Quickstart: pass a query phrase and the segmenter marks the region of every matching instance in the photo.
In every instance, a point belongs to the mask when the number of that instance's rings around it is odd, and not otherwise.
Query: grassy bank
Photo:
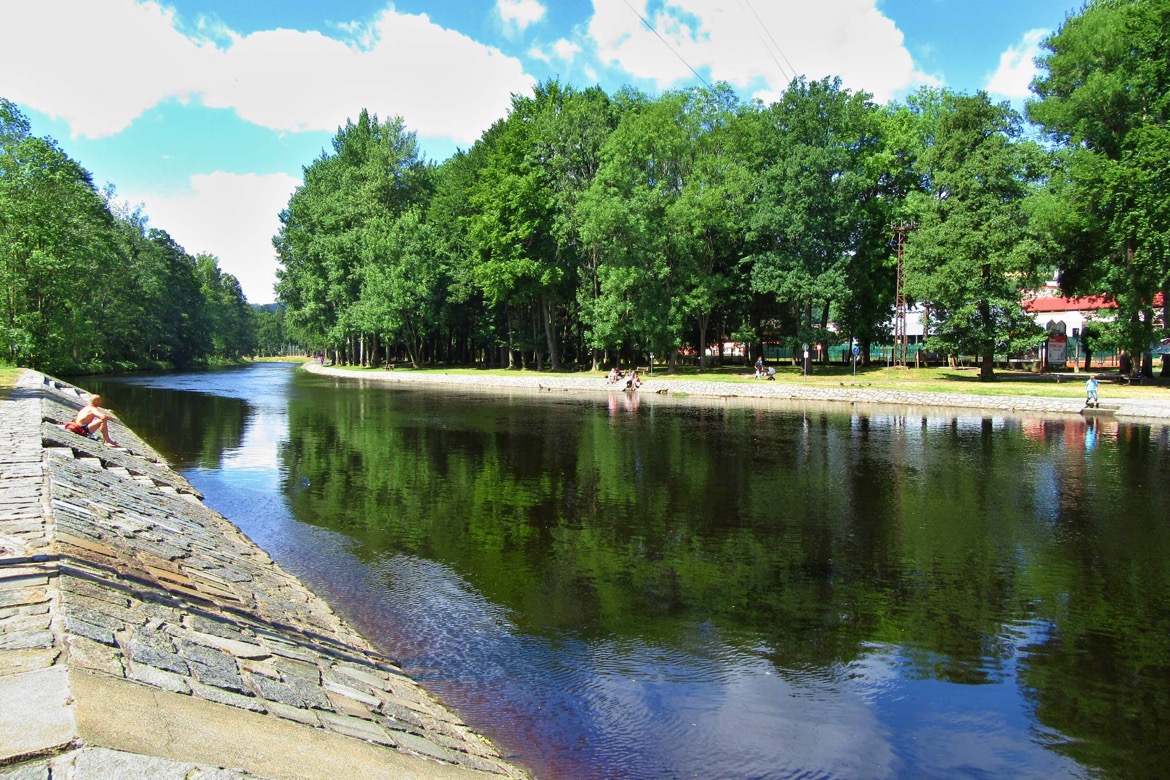
[[[307,356],[274,356],[272,357],[253,357],[248,359],[247,362],[258,363],[305,363],[312,359]]]
[[[999,371],[993,382],[980,381],[978,368],[949,368],[895,369],[882,366],[859,368],[855,377],[851,369],[843,366],[815,366],[811,376],[804,378],[798,368],[786,365],[777,367],[776,381],[786,384],[858,387],[926,393],[960,393],[983,396],[1026,396],[1060,398],[1083,398],[1085,374],[1035,374],[1028,372]],[[753,384],[762,381],[755,379],[752,371],[741,366],[721,366],[700,371],[694,366],[683,366],[672,374],[657,366],[652,377],[643,373],[645,378],[668,383],[687,381],[721,382],[731,384]],[[1146,380],[1142,385],[1121,385],[1108,380],[1116,375],[1098,371],[1102,379],[1101,398],[1145,398],[1170,399],[1170,380],[1162,379]],[[554,373],[530,370],[451,367],[429,367],[417,369],[399,365],[395,371],[441,375],[489,375],[537,377]],[[602,379],[606,372],[566,371],[558,373]],[[358,373],[384,373],[383,368],[338,367]]]
[[[0,391],[6,391],[13,388],[20,374],[21,369],[13,367],[0,366]]]

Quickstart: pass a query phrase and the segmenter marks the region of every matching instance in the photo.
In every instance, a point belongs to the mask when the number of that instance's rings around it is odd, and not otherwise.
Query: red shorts
[[[90,432],[87,425],[82,425],[74,421],[70,421],[65,424],[65,429],[78,435],[85,436],[89,436]]]

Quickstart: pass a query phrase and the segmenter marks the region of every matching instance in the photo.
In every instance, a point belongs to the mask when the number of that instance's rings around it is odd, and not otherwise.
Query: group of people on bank
[[[607,385],[624,385],[623,389],[629,391],[637,390],[641,386],[642,382],[636,368],[631,370],[628,375],[624,375],[619,368],[615,366],[610,372],[607,378]]]

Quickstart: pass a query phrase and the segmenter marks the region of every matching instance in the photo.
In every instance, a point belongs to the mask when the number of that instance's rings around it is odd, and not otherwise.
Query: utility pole
[[[896,238],[897,254],[896,293],[894,333],[893,366],[897,368],[907,368],[907,303],[904,287],[904,277],[903,250],[906,234],[915,229],[915,224],[908,222],[901,222],[892,226],[892,230]]]

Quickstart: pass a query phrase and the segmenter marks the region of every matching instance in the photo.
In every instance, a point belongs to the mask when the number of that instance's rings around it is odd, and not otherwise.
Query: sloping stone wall
[[[89,397],[77,388],[27,371],[15,392],[0,404],[0,777],[172,776],[177,777],[524,777],[523,773],[374,649],[293,576],[288,575],[226,519],[204,506],[197,491],[169,468],[152,449],[116,420],[110,428],[119,449],[67,432],[62,426]],[[110,767],[132,767],[119,776]]]

